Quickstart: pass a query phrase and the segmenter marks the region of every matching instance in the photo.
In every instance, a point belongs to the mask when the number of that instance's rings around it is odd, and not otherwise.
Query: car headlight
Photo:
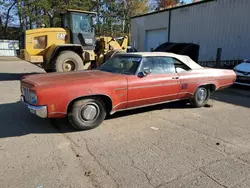
[[[30,92],[30,103],[32,104],[36,104],[37,102],[37,96],[35,92]]]

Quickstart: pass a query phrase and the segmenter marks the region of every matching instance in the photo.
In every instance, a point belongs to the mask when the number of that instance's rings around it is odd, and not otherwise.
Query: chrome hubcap
[[[207,97],[207,93],[205,89],[204,88],[200,88],[197,93],[198,100],[201,102],[205,101]]]
[[[100,111],[99,108],[96,104],[92,103],[91,103],[89,104],[88,104],[85,106],[84,107],[82,110],[81,115],[83,119],[83,120],[88,121],[94,121],[98,116]]]

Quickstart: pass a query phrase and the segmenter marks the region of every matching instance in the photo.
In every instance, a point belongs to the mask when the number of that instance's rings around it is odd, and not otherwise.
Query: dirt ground
[[[11,187],[40,188],[77,187],[86,188],[97,187],[114,188],[118,187],[127,188],[173,188],[177,187],[186,188],[194,187],[205,188],[248,188],[250,184],[250,89],[243,87],[234,87],[215,93],[209,103],[212,107],[194,109],[179,103],[166,104],[153,107],[118,113],[110,117],[98,128],[84,132],[77,132],[64,121],[58,122],[58,126],[53,126],[48,120],[39,118],[31,114],[23,104],[19,102],[20,92],[19,78],[26,74],[44,72],[39,67],[19,60],[6,61],[2,59],[0,63],[0,187],[4,188]]]

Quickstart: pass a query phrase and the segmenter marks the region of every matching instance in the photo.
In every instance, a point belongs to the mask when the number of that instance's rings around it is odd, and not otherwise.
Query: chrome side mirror
[[[149,69],[145,69],[144,72],[145,75],[147,75],[151,74],[151,70]]]

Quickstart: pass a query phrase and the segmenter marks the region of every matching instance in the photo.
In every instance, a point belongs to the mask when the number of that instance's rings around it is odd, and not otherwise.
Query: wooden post
[[[215,63],[216,68],[220,68],[221,67],[220,60],[221,62],[221,58],[222,48],[217,48],[216,59],[216,65]]]

